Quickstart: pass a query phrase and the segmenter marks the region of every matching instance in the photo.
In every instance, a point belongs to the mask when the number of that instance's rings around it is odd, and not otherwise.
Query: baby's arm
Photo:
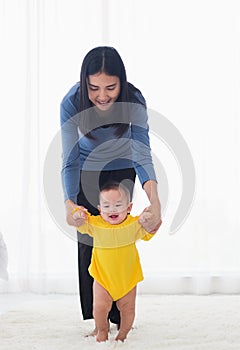
[[[155,234],[156,233],[148,233],[146,230],[145,233],[146,231],[145,235],[140,239],[147,241],[151,239]]]

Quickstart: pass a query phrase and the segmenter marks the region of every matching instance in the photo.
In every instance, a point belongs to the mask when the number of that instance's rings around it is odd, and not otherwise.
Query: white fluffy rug
[[[137,295],[137,311],[135,324],[125,343],[113,342],[117,331],[114,325],[111,326],[109,341],[105,343],[97,344],[94,338],[84,336],[93,328],[93,320],[82,321],[79,309],[78,296],[60,296],[50,295],[32,298],[0,316],[0,350],[75,350],[108,349],[120,348],[127,349],[191,350],[240,350],[240,295],[224,296],[175,296]]]

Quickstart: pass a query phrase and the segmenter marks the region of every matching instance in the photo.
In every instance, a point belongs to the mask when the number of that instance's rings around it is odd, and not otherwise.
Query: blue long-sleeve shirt
[[[79,130],[78,123],[81,113],[79,113],[80,101],[80,84],[76,83],[69,91],[63,99],[60,106],[62,145],[62,181],[64,196],[64,200],[70,199],[76,202],[77,196],[79,191],[80,175],[81,170],[93,171],[125,169],[134,167],[141,184],[151,179],[156,181],[156,177],[153,166],[148,132],[149,130],[147,122],[148,118],[145,106],[133,102],[140,101],[145,105],[145,101],[139,90],[129,83],[129,88],[134,91],[131,103],[119,103],[119,106],[127,107],[127,109],[130,114],[130,124],[128,128],[121,137],[117,137],[114,133],[116,129],[111,124],[99,126],[91,131],[93,138],[88,138]],[[89,117],[93,118],[96,114],[93,107],[89,112]],[[102,117],[98,115],[98,118],[105,118],[107,124],[107,116]]]

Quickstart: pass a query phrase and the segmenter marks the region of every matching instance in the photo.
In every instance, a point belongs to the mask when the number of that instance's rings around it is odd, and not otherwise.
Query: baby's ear
[[[99,213],[101,213],[101,209],[100,205],[97,206]]]
[[[134,203],[130,202],[127,209],[128,213],[130,213],[132,209],[133,204]]]

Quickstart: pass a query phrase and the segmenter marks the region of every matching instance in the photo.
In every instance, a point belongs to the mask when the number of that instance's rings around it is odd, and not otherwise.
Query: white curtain
[[[168,229],[181,194],[181,177],[174,157],[164,143],[151,136],[153,154],[162,162],[167,175],[170,189],[168,206],[164,214],[162,227],[154,239],[148,243],[142,242],[138,244],[146,280],[138,287],[141,293],[240,293],[240,222],[239,218],[240,174],[239,140],[240,134],[239,109],[240,85],[240,3],[236,0],[184,1],[104,0],[0,0],[1,72],[1,126],[0,130],[1,178],[0,224],[2,235],[8,250],[8,281],[0,280],[0,292],[32,291],[44,293],[53,292],[70,293],[77,292],[77,243],[61,230],[52,219],[44,197],[43,184],[44,162],[52,141],[59,131],[59,105],[62,98],[71,86],[79,80],[79,73],[83,57],[91,48],[101,45],[114,46],[122,56],[127,70],[128,80],[141,89],[150,108],[162,114],[171,121],[184,137],[193,156],[197,177],[195,201],[191,213],[176,235],[168,235]],[[138,182],[134,200],[134,212],[139,213],[147,202]],[[52,175],[52,183],[59,182],[57,169]],[[64,206],[60,200],[59,206],[62,211]]]

